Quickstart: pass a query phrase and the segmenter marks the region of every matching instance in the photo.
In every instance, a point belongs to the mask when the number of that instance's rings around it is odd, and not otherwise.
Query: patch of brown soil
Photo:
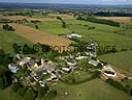
[[[19,24],[16,24],[14,23],[9,25],[13,26],[15,29],[17,30],[15,30],[17,34],[25,38],[34,43],[38,43],[38,42],[42,44],[46,44],[51,46],[54,47],[56,46],[63,47],[61,46],[68,47],[71,42],[71,41],[63,37],[62,37],[55,35],[50,34],[46,32],[44,32],[34,29],[30,27]]]

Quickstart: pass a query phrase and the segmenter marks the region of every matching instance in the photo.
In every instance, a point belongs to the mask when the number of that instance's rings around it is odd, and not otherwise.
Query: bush
[[[15,31],[15,29],[11,26],[7,24],[3,25],[3,30],[11,31]]]
[[[36,94],[33,89],[29,88],[25,93],[24,96],[24,100],[35,100]]]
[[[99,45],[99,48],[97,50],[97,54],[100,55],[111,53],[115,53],[119,51],[118,50],[116,46],[112,46],[108,45],[109,46],[103,46]]]
[[[36,23],[40,23],[40,21],[38,20],[31,20],[31,23],[38,24]]]
[[[38,93],[38,97],[41,98],[47,95],[48,91],[49,91],[49,87],[46,85],[45,87],[41,87],[39,84],[37,88],[38,90],[37,89]]]
[[[18,82],[16,82],[12,84],[12,90],[15,92],[17,92],[20,87],[21,89],[21,84]]]
[[[11,85],[12,81],[11,76],[12,76],[10,72],[5,70],[2,70],[4,71],[0,73],[0,88],[2,89],[6,88]],[[0,70],[1,70],[1,69],[0,68]]]
[[[110,78],[105,81],[114,87],[127,93],[128,93],[128,90],[130,90],[126,87],[122,85],[124,84],[121,84],[121,83]]]
[[[91,30],[96,28],[93,26],[89,27],[88,26],[88,30]]]

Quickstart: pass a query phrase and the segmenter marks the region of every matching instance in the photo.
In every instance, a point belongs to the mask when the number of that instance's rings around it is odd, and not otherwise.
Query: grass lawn
[[[29,43],[28,40],[25,39],[15,34],[15,32],[7,31],[0,30],[0,47],[4,49],[5,51],[9,52],[13,50],[12,45],[14,43]]]
[[[111,54],[107,54],[99,57],[100,59],[109,63],[115,66],[116,67],[121,69],[132,73],[132,51],[125,51],[127,52],[123,52]]]
[[[92,80],[81,84],[75,85],[69,85],[62,83],[61,82],[54,86],[52,87],[56,89],[57,89],[57,98],[56,96],[55,100],[127,100],[128,96],[123,92],[109,85],[103,81],[99,79],[94,79],[96,80]],[[66,91],[67,93],[68,91],[68,95],[66,96],[64,95]]]

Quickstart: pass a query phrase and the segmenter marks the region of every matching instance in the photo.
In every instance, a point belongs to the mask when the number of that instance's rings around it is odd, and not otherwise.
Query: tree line
[[[100,19],[92,16],[88,16],[78,15],[79,16],[75,19],[80,20],[82,20],[91,22],[95,23],[104,24],[108,25],[115,26],[119,27],[120,25],[120,23],[109,20],[104,19]]]

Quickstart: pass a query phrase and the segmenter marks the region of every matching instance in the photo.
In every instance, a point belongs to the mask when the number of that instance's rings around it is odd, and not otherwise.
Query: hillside
[[[40,22],[42,23],[38,24],[39,28],[39,30],[44,31],[46,31],[53,34],[64,35],[66,35],[68,33],[72,32],[72,31],[78,34],[82,35],[82,40],[87,40],[85,41],[94,40],[98,42],[102,45],[106,46],[109,45],[113,45],[117,47],[118,48],[132,48],[131,42],[132,44],[132,38],[127,35],[130,35],[131,31],[130,29],[129,29],[125,31],[123,31],[123,34],[118,34],[115,32],[119,31],[121,33],[122,28],[118,27],[115,27],[107,25],[93,23],[84,21],[72,20],[65,20],[65,21],[67,25],[67,29],[62,28],[62,25],[60,21]],[[34,25],[30,24],[28,25],[32,27],[35,28]],[[89,29],[89,27],[95,27],[95,29]]]
[[[98,58],[100,58],[100,59],[109,63],[115,66],[119,69],[121,69],[123,72],[123,70],[128,72],[131,73],[132,73],[132,51],[125,51],[127,52],[122,52],[111,54],[104,55]]]

